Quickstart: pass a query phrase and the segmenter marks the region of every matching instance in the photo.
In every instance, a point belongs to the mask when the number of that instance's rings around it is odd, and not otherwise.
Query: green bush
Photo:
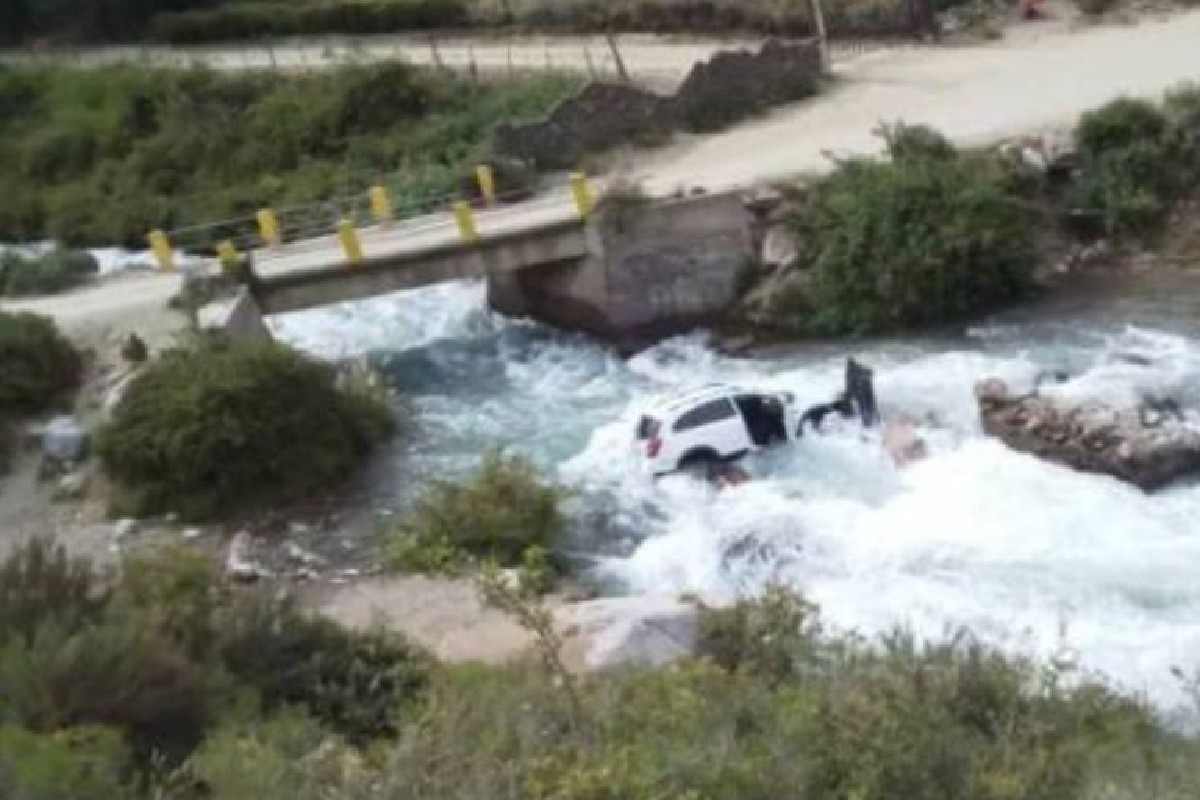
[[[130,746],[140,768],[180,763],[219,720],[245,720],[295,707],[322,727],[360,743],[395,734],[428,680],[429,660],[398,637],[380,632],[354,632],[301,612],[292,601],[271,591],[232,592],[205,557],[183,548],[171,548],[126,562],[120,577],[103,578],[40,539],[19,547],[0,567],[0,728],[12,724],[39,734],[68,737],[79,726],[102,726],[119,734]],[[0,745],[0,788],[5,778],[4,750]]]
[[[493,562],[502,567],[522,567],[531,548],[550,549],[563,530],[565,521],[560,508],[562,491],[543,482],[532,466],[519,458],[490,453],[473,479],[461,484],[439,481],[420,498],[407,518],[389,534],[387,545],[392,565],[399,569],[422,571],[452,571],[469,559]],[[529,559],[539,560],[536,554]]]
[[[862,160],[841,164],[833,174],[816,185],[796,224],[814,274],[811,292],[792,299],[786,310],[800,325],[823,332],[862,333],[882,332],[962,320],[1020,298],[1027,292],[1036,257],[1030,216],[1006,192],[1001,172],[991,163],[976,158],[903,158],[887,163]]]
[[[1099,157],[1107,153],[1142,144],[1148,141],[1159,141],[1167,128],[1167,120],[1162,111],[1149,101],[1122,97],[1102,107],[1086,113],[1082,116],[1076,129],[1075,139],[1082,155],[1091,158]]]
[[[0,729],[0,797],[11,800],[133,800],[134,795],[124,783],[128,755],[119,733],[103,728],[81,728],[67,729],[50,734],[39,734],[11,725],[2,725]]]
[[[346,476],[392,429],[392,416],[385,402],[373,395],[340,387],[334,370],[275,343],[206,341],[194,348],[169,352],[131,383],[108,424],[97,435],[97,450],[107,471],[127,492],[131,510],[139,514],[172,510],[192,519],[214,518],[302,497]]]
[[[583,677],[573,684],[579,704],[563,702],[564,688],[527,667],[446,670],[433,688],[428,707],[438,711],[414,721],[371,782],[386,796],[482,798],[495,796],[495,786],[514,786],[513,796],[551,800],[804,797],[808,800],[948,800],[1097,800],[1102,797],[1185,797],[1186,782],[1155,784],[1159,792],[1139,792],[1137,773],[1151,774],[1173,746],[1195,757],[1200,743],[1166,736],[1146,709],[1076,675],[1065,675],[1005,656],[961,638],[926,647],[898,634],[871,641],[819,633],[810,605],[779,594],[760,608],[748,601],[739,612],[749,624],[731,626],[755,635],[720,638],[730,661],[724,669],[706,659],[682,662],[667,669],[633,669]]]
[[[63,401],[77,386],[81,365],[79,354],[60,333],[50,319],[27,313],[8,313],[0,310],[0,364],[5,365],[0,372],[0,417],[14,417],[40,413]]]
[[[1140,236],[1152,233],[1163,223],[1182,189],[1179,173],[1179,158],[1185,154],[1174,151],[1169,141],[1167,116],[1153,104],[1143,100],[1120,99],[1084,115],[1076,129],[1076,141],[1083,159],[1082,171],[1076,187],[1075,203],[1085,217],[1098,219],[1103,231],[1110,236]]]
[[[380,63],[303,74],[221,73],[197,69],[148,71],[124,66],[77,70],[58,67],[12,67],[13,84],[36,91],[36,103],[13,102],[14,111],[0,138],[0,189],[9,200],[0,206],[0,241],[52,239],[68,246],[126,246],[144,249],[146,232],[237,219],[224,230],[196,232],[176,237],[176,246],[201,251],[214,247],[216,238],[254,232],[253,214],[261,207],[289,208],[365,192],[373,183],[387,184],[398,212],[415,206],[427,212],[433,200],[444,203],[459,190],[462,175],[473,167],[496,121],[515,116],[540,116],[579,84],[573,76],[549,76],[481,84],[402,64]],[[311,221],[312,208],[280,215],[286,237]],[[7,84],[0,72],[0,93]]]
[[[1166,94],[1164,100],[1164,110],[1167,120],[1167,135],[1169,145],[1177,155],[1183,173],[1180,177],[1180,182],[1187,187],[1194,187],[1200,179],[1200,83],[1191,82],[1180,85]]]
[[[46,624],[71,633],[98,620],[109,599],[109,592],[103,581],[98,579],[88,561],[69,555],[64,547],[44,538],[32,538],[10,552],[0,565],[0,647],[14,640],[27,641]]]
[[[469,22],[468,6],[461,0],[351,0],[347,2],[308,3],[253,2],[225,4],[212,9],[157,15],[151,26],[151,38],[174,44],[192,44],[228,40],[330,34],[375,34],[463,26]]]
[[[85,251],[71,251],[55,250],[41,256],[26,257],[13,252],[4,253],[0,258],[0,295],[17,296],[57,293],[77,286],[91,279],[98,272],[98,264],[94,256]]]
[[[396,734],[406,705],[423,690],[427,680],[426,660],[398,637],[381,631],[351,632],[326,619],[305,615],[286,602],[262,595],[232,606],[220,618],[219,657],[224,668],[242,684],[255,688],[266,710],[297,706],[329,728],[359,743]]]
[[[731,671],[743,670],[769,680],[785,680],[800,677],[806,663],[813,660],[813,653],[818,647],[819,628],[816,623],[816,608],[781,588],[772,588],[762,600],[744,600],[725,608],[703,608],[698,622],[697,655],[711,659],[718,666]]]
[[[138,754],[147,758],[156,753],[177,758],[187,754],[199,742],[225,700],[219,674],[185,654],[145,616],[134,613],[120,613],[117,606],[95,623],[73,631],[51,624],[40,626],[28,642],[12,642],[0,652],[0,703],[9,719],[34,731],[49,732],[79,726],[98,725],[121,731]]]
[[[952,160],[958,156],[958,151],[950,141],[938,131],[925,125],[911,125],[900,122],[890,125],[883,125],[879,132],[885,142],[887,152],[893,161],[910,161],[919,159]]]
[[[287,797],[291,800],[327,800],[334,797],[358,797],[351,787],[355,785],[355,766],[361,763],[361,756],[354,750],[330,737],[327,730],[314,720],[294,713],[285,713],[277,717],[225,725],[212,733],[187,764],[186,773],[192,781],[205,788],[205,797],[211,800],[245,800],[249,798]]]

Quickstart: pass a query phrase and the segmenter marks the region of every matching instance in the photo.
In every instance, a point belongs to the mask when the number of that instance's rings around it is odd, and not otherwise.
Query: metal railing
[[[499,192],[491,167],[480,165],[475,172],[476,199],[466,200],[461,192],[416,199],[406,198],[397,211],[392,192],[382,183],[358,192],[303,205],[262,208],[252,215],[148,232],[147,239],[160,270],[175,269],[177,252],[202,255],[215,254],[224,269],[233,270],[248,253],[257,265],[337,243],[344,263],[355,265],[382,251],[405,250],[405,240],[429,245],[450,242],[473,245],[497,230],[510,229],[517,218],[528,217],[537,225],[537,213],[561,208],[581,217],[591,216],[597,203],[592,184],[584,173],[572,173],[565,185],[554,186],[537,195],[526,189]],[[430,234],[443,229],[450,234],[441,241],[432,241]]]

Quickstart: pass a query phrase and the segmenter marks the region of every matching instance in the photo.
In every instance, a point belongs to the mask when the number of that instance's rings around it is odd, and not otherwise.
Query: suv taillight
[[[655,437],[648,440],[646,444],[646,454],[648,458],[655,458],[659,455],[662,445],[662,441],[660,437]]]

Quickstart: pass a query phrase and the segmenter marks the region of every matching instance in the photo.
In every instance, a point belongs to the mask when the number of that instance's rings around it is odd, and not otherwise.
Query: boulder
[[[1146,406],[1127,409],[1117,409],[1094,403],[1080,403],[1059,397],[1013,393],[1003,381],[992,379],[978,384],[975,391],[983,428],[990,435],[1002,440],[1011,448],[1085,472],[1108,475],[1150,491],[1161,488],[1185,476],[1200,472],[1200,433],[1186,424],[1181,415],[1168,413]]]
[[[241,531],[234,536],[230,543],[225,562],[226,573],[229,578],[239,582],[252,583],[262,579],[272,577],[270,572],[253,559],[253,542],[247,532]]]
[[[78,500],[86,494],[89,482],[89,474],[83,470],[64,474],[59,480],[53,491],[53,499],[60,501]]]
[[[697,645],[699,609],[695,604],[668,597],[629,597],[625,598],[607,598],[566,605],[557,610],[556,624],[566,640],[564,659],[576,671],[602,670],[636,665],[661,666],[693,655]]]
[[[738,303],[735,314],[753,324],[768,327],[780,327],[793,320],[797,309],[806,306],[805,298],[810,294],[813,277],[811,272],[794,268],[781,268],[773,269],[757,281]]]
[[[761,247],[760,260],[763,266],[771,268],[791,268],[797,265],[800,259],[798,238],[795,229],[791,226],[785,223],[772,225],[766,230]]]

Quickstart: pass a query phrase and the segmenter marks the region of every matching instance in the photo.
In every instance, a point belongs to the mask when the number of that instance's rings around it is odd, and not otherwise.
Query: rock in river
[[[1157,490],[1178,479],[1200,471],[1200,433],[1186,424],[1180,415],[1160,412],[1143,407],[1119,409],[1093,403],[1079,403],[1067,399],[1037,394],[1013,394],[1003,381],[992,379],[976,385],[976,396],[984,430],[1005,442],[1011,448],[1086,472],[1108,475],[1135,485],[1146,491]]]

